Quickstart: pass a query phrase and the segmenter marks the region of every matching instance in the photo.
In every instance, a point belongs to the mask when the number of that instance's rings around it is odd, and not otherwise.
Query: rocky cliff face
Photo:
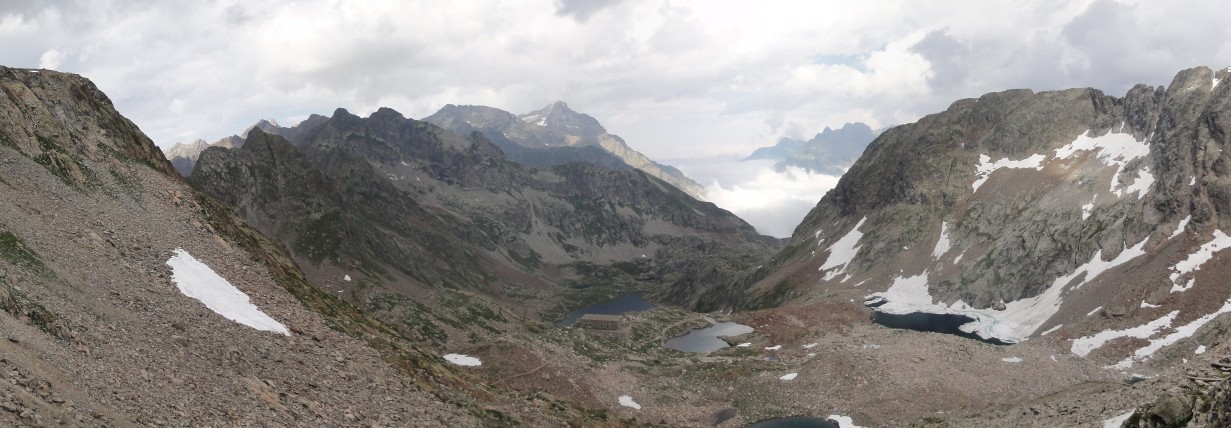
[[[280,137],[253,130],[243,148],[234,150],[210,149],[204,152],[191,181],[237,210],[255,227],[285,241],[311,278],[400,323],[407,333],[430,341],[466,340],[467,323],[483,324],[483,330],[498,331],[512,321],[498,313],[512,302],[533,316],[562,302],[567,290],[618,289],[621,283],[657,288],[683,280],[680,263],[693,263],[700,269],[729,264],[728,273],[764,261],[777,247],[777,241],[756,234],[753,228],[731,214],[635,169],[613,170],[586,163],[574,163],[538,170],[511,161],[480,132],[460,136],[429,123],[407,119],[391,109],[382,109],[365,119],[341,110],[304,137],[298,148]],[[474,303],[472,311],[491,314],[482,320],[467,321],[472,306],[448,304],[461,296]],[[692,259],[698,250],[710,253],[708,258]],[[426,318],[406,317],[410,309]]]
[[[488,140],[495,143],[513,159],[531,166],[551,166],[570,162],[583,161],[616,168],[621,164],[637,169],[674,186],[699,199],[704,199],[704,188],[674,167],[657,163],[629,147],[620,137],[609,134],[594,117],[571,110],[564,102],[556,102],[539,110],[518,116],[498,109],[482,106],[461,106],[449,105],[423,120],[464,136],[475,131],[483,133]]]
[[[1231,72],[1197,68],[1180,72],[1166,89],[1139,85],[1120,98],[1090,88],[1037,93],[1026,90],[1005,91],[956,102],[948,110],[884,132],[797,228],[786,250],[745,281],[754,285],[741,304],[758,306],[824,300],[867,300],[883,313],[922,312],[960,314],[973,320],[962,329],[984,336],[1016,341],[1051,333],[1070,340],[1073,354],[1098,358],[1124,368],[1189,351],[1198,346],[1189,338],[1231,307],[1230,292],[1219,278],[1231,269],[1220,256],[1231,243],[1224,232],[1231,224],[1231,180],[1228,176],[1227,130],[1231,122],[1231,89],[1224,82]],[[1115,332],[1143,327],[1150,332]]]

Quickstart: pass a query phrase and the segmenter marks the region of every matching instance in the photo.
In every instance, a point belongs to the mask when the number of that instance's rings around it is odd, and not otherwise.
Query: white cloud
[[[707,199],[719,206],[737,215],[755,227],[760,233],[778,237],[789,237],[796,227],[827,191],[835,187],[839,177],[813,173],[799,168],[790,167],[783,171],[776,171],[773,167],[773,161],[764,160],[740,162],[738,158],[724,157],[699,160],[676,160],[680,167],[685,173],[702,183],[706,183]]]
[[[38,68],[47,69],[58,69],[64,59],[64,54],[57,50],[53,49],[45,52],[41,55]]]

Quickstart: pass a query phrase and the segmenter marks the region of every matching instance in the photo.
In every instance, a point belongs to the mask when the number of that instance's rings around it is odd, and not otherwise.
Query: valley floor
[[[1097,426],[1182,385],[1184,368],[1206,366],[1220,356],[1219,348],[1190,360],[1186,365],[1156,373],[1147,368],[1137,368],[1142,377],[1105,368],[1106,362],[1071,355],[1066,339],[1041,337],[1011,346],[994,345],[949,335],[890,329],[869,322],[866,309],[856,304],[824,304],[771,309],[734,315],[708,314],[718,320],[732,320],[757,328],[754,333],[727,339],[732,343],[751,343],[706,354],[686,353],[662,347],[663,340],[709,323],[703,315],[666,307],[626,314],[626,338],[548,326],[539,333],[513,333],[464,350],[483,359],[483,366],[471,370],[491,382],[533,396],[535,390],[576,399],[587,405],[612,409],[621,417],[674,426],[739,427],[758,420],[793,415],[848,415],[860,427],[923,426]],[[626,396],[641,408],[623,406],[619,397]]]

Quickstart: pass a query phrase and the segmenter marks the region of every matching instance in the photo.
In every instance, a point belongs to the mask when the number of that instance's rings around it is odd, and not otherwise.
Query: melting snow
[[[618,396],[618,401],[621,406],[633,408],[639,410],[641,409],[641,406],[633,400],[631,396],[626,395]]]
[[[1063,324],[1057,324],[1057,325],[1045,331],[1040,334],[1041,336],[1045,336],[1058,330],[1062,327],[1063,327]]]
[[[866,296],[871,301],[882,299],[888,302],[877,307],[877,311],[894,314],[903,314],[918,312],[965,315],[975,320],[959,327],[964,332],[975,334],[984,339],[997,339],[1005,342],[1016,343],[1034,333],[1038,328],[1059,311],[1065,293],[1079,288],[1104,272],[1145,254],[1144,247],[1148,238],[1132,247],[1122,250],[1118,256],[1109,261],[1102,260],[1102,250],[1097,251],[1089,262],[1076,268],[1071,274],[1057,278],[1050,287],[1040,295],[1007,303],[1005,310],[983,309],[972,309],[960,300],[948,307],[941,304],[933,304],[927,286],[927,272],[910,278],[897,277],[887,291]],[[1082,280],[1069,287],[1080,276]]]
[[[947,223],[942,222],[941,234],[932,253],[933,259],[938,259],[950,250],[950,242],[947,233]]]
[[[788,374],[781,376],[779,379],[786,381],[792,380],[796,378],[798,374],[796,373],[788,373]]]
[[[780,345],[774,345],[776,346],[767,347],[763,348],[766,350],[773,351],[779,350],[783,347]]]
[[[347,282],[350,282],[352,280],[350,276],[345,274],[343,280]]]
[[[1157,308],[1162,306],[1158,305],[1151,304],[1143,300],[1140,305],[1140,308],[1146,309],[1147,308]]]
[[[1082,221],[1086,220],[1090,215],[1094,206],[1095,199],[1091,201],[1091,202],[1087,204],[1082,206]]]
[[[810,349],[818,345],[818,343],[810,343],[808,344],[804,344],[803,347],[805,349]]]
[[[1114,339],[1127,337],[1136,338],[1148,338],[1163,329],[1169,327],[1180,311],[1174,311],[1169,314],[1143,325],[1124,330],[1106,330],[1091,336],[1082,337],[1074,340],[1071,346],[1071,353],[1085,358],[1089,353]]]
[[[1182,326],[1177,327],[1173,332],[1166,336],[1158,339],[1152,340],[1150,344],[1144,347],[1139,349],[1131,356],[1111,367],[1113,368],[1124,369],[1131,367],[1134,362],[1142,361],[1151,357],[1154,353],[1163,348],[1171,345],[1182,339],[1192,336],[1198,330],[1205,325],[1221,314],[1231,312],[1231,299],[1228,299],[1219,309],[1214,312],[1201,317]]]
[[[1099,311],[1103,309],[1103,306],[1099,306],[1094,309],[1087,314],[1087,317],[1092,316],[1099,312]]]
[[[1119,428],[1132,416],[1135,411],[1135,409],[1120,415],[1103,421],[1103,428]]]
[[[1023,361],[1020,357],[1005,357],[1007,358],[1002,358],[1001,361],[1008,363],[1019,363]]]
[[[176,248],[175,255],[165,262],[172,268],[172,279],[181,293],[201,302],[211,310],[228,319],[259,330],[275,332],[290,336],[289,332],[285,326],[263,312],[250,302],[249,296],[233,286],[209,267],[196,259],[183,249]]]
[[[852,418],[850,417],[838,415],[830,415],[826,418],[838,423],[839,428],[863,428],[863,427],[855,425]]]
[[[1213,254],[1224,249],[1231,247],[1231,236],[1227,235],[1220,230],[1213,231],[1213,239],[1200,247],[1196,252],[1190,255],[1184,260],[1176,264],[1170,277],[1173,284],[1171,292],[1180,292],[1185,291],[1192,287],[1194,279],[1191,277],[1186,286],[1179,286],[1178,281],[1183,276],[1199,270],[1201,266],[1212,258]]]
[[[1205,353],[1207,349],[1204,345],[1200,345],[1195,349],[1194,354],[1199,355]]]
[[[991,158],[986,155],[980,155],[980,162],[976,169],[976,180],[971,184],[975,193],[981,185],[985,183],[992,173],[1000,169],[1022,169],[1033,168],[1037,170],[1043,170],[1042,162],[1047,158],[1041,154],[1036,154],[1024,159],[1014,161],[1007,158],[1001,159],[995,162],[991,162]]]
[[[1139,176],[1129,185],[1123,191],[1114,189],[1119,185],[1119,172],[1114,179],[1113,177],[1112,188],[1117,197],[1136,193],[1138,198],[1144,196],[1155,181],[1154,176],[1148,172],[1148,169],[1142,169],[1138,174]]]
[[[1112,132],[1099,137],[1090,137],[1088,131],[1078,136],[1072,143],[1055,150],[1055,158],[1060,159],[1066,159],[1081,151],[1099,151],[1098,159],[1109,165],[1118,165],[1117,171],[1113,176],[1110,190],[1120,196],[1132,193],[1137,193],[1139,197],[1143,196],[1153,182],[1155,178],[1145,170],[1139,171],[1139,177],[1126,189],[1120,192],[1116,189],[1121,186],[1120,176],[1127,164],[1135,160],[1149,155],[1149,144],[1144,140],[1138,141],[1132,135]]]
[[[750,347],[752,344],[749,342],[744,342],[746,343],[741,343],[735,346],[740,347]]]
[[[461,366],[480,366],[482,361],[478,358],[462,354],[447,354],[443,356],[448,362]]]
[[[1176,229],[1170,236],[1169,239],[1174,238],[1178,236],[1184,232],[1188,224],[1191,220],[1191,214],[1182,220],[1181,220]]]
[[[823,271],[840,266],[842,267],[827,273],[824,278],[827,281],[832,279],[844,272],[846,267],[859,251],[860,247],[858,244],[863,235],[859,229],[866,220],[865,216],[850,231],[831,246],[828,250],[830,254],[819,270]]]
[[[1192,186],[1196,184],[1196,178],[1194,175],[1190,180],[1189,186]]]

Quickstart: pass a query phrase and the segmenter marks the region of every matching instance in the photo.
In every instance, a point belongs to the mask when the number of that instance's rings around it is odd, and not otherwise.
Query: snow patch
[[[866,303],[886,301],[874,309],[879,312],[901,315],[916,312],[963,315],[975,319],[959,327],[964,332],[971,333],[985,339],[995,339],[1009,343],[1016,343],[1029,336],[1059,311],[1065,293],[1078,289],[1104,272],[1124,264],[1144,254],[1144,248],[1148,238],[1130,248],[1125,248],[1114,259],[1107,261],[1102,260],[1102,250],[1097,251],[1090,261],[1078,267],[1070,274],[1058,278],[1042,294],[1006,303],[1004,310],[971,308],[960,300],[949,306],[933,303],[927,287],[928,271],[913,277],[896,277],[887,291],[866,296]],[[1081,276],[1081,281],[1075,282]]]
[[[1212,259],[1214,253],[1222,250],[1231,247],[1231,236],[1227,235],[1220,230],[1213,231],[1213,239],[1200,247],[1196,252],[1188,256],[1185,260],[1181,261],[1174,266],[1170,279],[1173,283],[1173,287],[1170,292],[1182,292],[1192,287],[1194,278],[1190,278],[1186,286],[1179,286],[1178,282],[1181,277],[1188,275],[1200,269],[1202,265]]]
[[[1033,168],[1037,170],[1043,170],[1042,162],[1047,158],[1041,154],[1037,154],[1017,161],[1006,158],[992,162],[990,157],[986,155],[980,155],[980,162],[976,169],[976,179],[972,184],[973,192],[977,192],[978,188],[982,186],[990,176],[994,172],[1000,169],[1024,169]]]
[[[824,271],[841,266],[841,268],[826,273],[824,280],[831,280],[844,272],[846,267],[853,259],[860,249],[859,242],[864,234],[858,230],[866,220],[866,215],[845,235],[832,245],[828,250],[830,254],[819,269],[820,271]]]
[[[1205,353],[1207,349],[1205,345],[1200,345],[1195,349],[1194,354],[1199,355]]]
[[[1099,137],[1089,137],[1091,130],[1078,136],[1072,143],[1055,150],[1054,154],[1056,159],[1067,159],[1078,152],[1087,151],[1099,151],[1098,160],[1108,165],[1115,165],[1119,168],[1113,176],[1110,190],[1118,196],[1122,196],[1126,194],[1137,193],[1139,197],[1144,196],[1154,181],[1153,175],[1143,169],[1136,180],[1123,191],[1117,190],[1121,185],[1120,176],[1127,164],[1135,160],[1146,156],[1150,154],[1149,144],[1144,140],[1138,141],[1130,134],[1111,132]]]
[[[780,345],[774,345],[776,346],[767,347],[763,348],[766,350],[773,351],[779,350],[783,347]]]
[[[1185,231],[1186,227],[1191,220],[1191,214],[1182,220],[1181,220],[1177,227],[1170,236],[1169,239],[1175,238],[1181,234]]]
[[[1071,352],[1081,357],[1087,357],[1089,353],[1114,339],[1127,337],[1144,339],[1154,335],[1162,329],[1169,327],[1180,311],[1174,311],[1169,314],[1143,325],[1123,330],[1106,330],[1091,336],[1082,337],[1074,340],[1071,346]]]
[[[826,418],[834,422],[838,423],[839,428],[863,428],[865,427],[858,426],[853,423],[853,419],[850,417],[838,415],[830,415]]]
[[[1159,339],[1151,340],[1150,344],[1135,351],[1133,355],[1111,367],[1122,370],[1131,367],[1133,363],[1143,361],[1153,356],[1154,353],[1163,348],[1176,343],[1180,340],[1192,336],[1198,330],[1218,316],[1225,313],[1231,312],[1231,299],[1228,299],[1219,309],[1214,312],[1201,317],[1175,329],[1173,332]]]
[[[1082,206],[1082,221],[1086,220],[1090,216],[1096,199],[1087,204]]]
[[[1062,327],[1063,327],[1063,324],[1057,324],[1057,325],[1041,333],[1040,336],[1045,336],[1058,330]]]
[[[626,395],[618,396],[618,401],[621,406],[628,407],[639,410],[641,409],[641,406],[633,400],[631,396]]]
[[[804,344],[802,347],[805,349],[810,349],[818,345],[818,343],[810,343],[808,344]]]
[[[289,331],[285,326],[263,312],[250,302],[250,297],[232,285],[209,267],[192,256],[181,248],[177,248],[174,255],[165,263],[172,268],[172,280],[182,294],[197,300],[216,313],[231,320],[258,330],[275,332],[290,336]]]
[[[467,367],[479,366],[482,364],[479,358],[461,354],[444,354],[444,359],[453,364],[461,366],[469,366]]]
[[[741,343],[735,346],[740,347],[750,347],[752,344],[749,342],[744,342],[746,343]]]
[[[343,280],[347,282],[350,282],[352,280],[350,276],[345,274]]]
[[[1100,307],[1097,307],[1091,311],[1086,315],[1087,317],[1092,316],[1099,312],[1099,311],[1103,309],[1103,306],[1098,306]]]
[[[1005,357],[1007,358],[1002,358],[1001,361],[1008,363],[1021,363],[1023,360],[1019,357]]]
[[[1158,308],[1162,306],[1158,305],[1150,304],[1144,300],[1140,303],[1140,308],[1144,309],[1151,308]]]
[[[798,373],[789,373],[778,378],[785,381],[789,381],[794,379],[797,377]]]
[[[950,250],[950,242],[947,233],[947,223],[943,222],[939,238],[932,253],[933,259],[938,259]]]

